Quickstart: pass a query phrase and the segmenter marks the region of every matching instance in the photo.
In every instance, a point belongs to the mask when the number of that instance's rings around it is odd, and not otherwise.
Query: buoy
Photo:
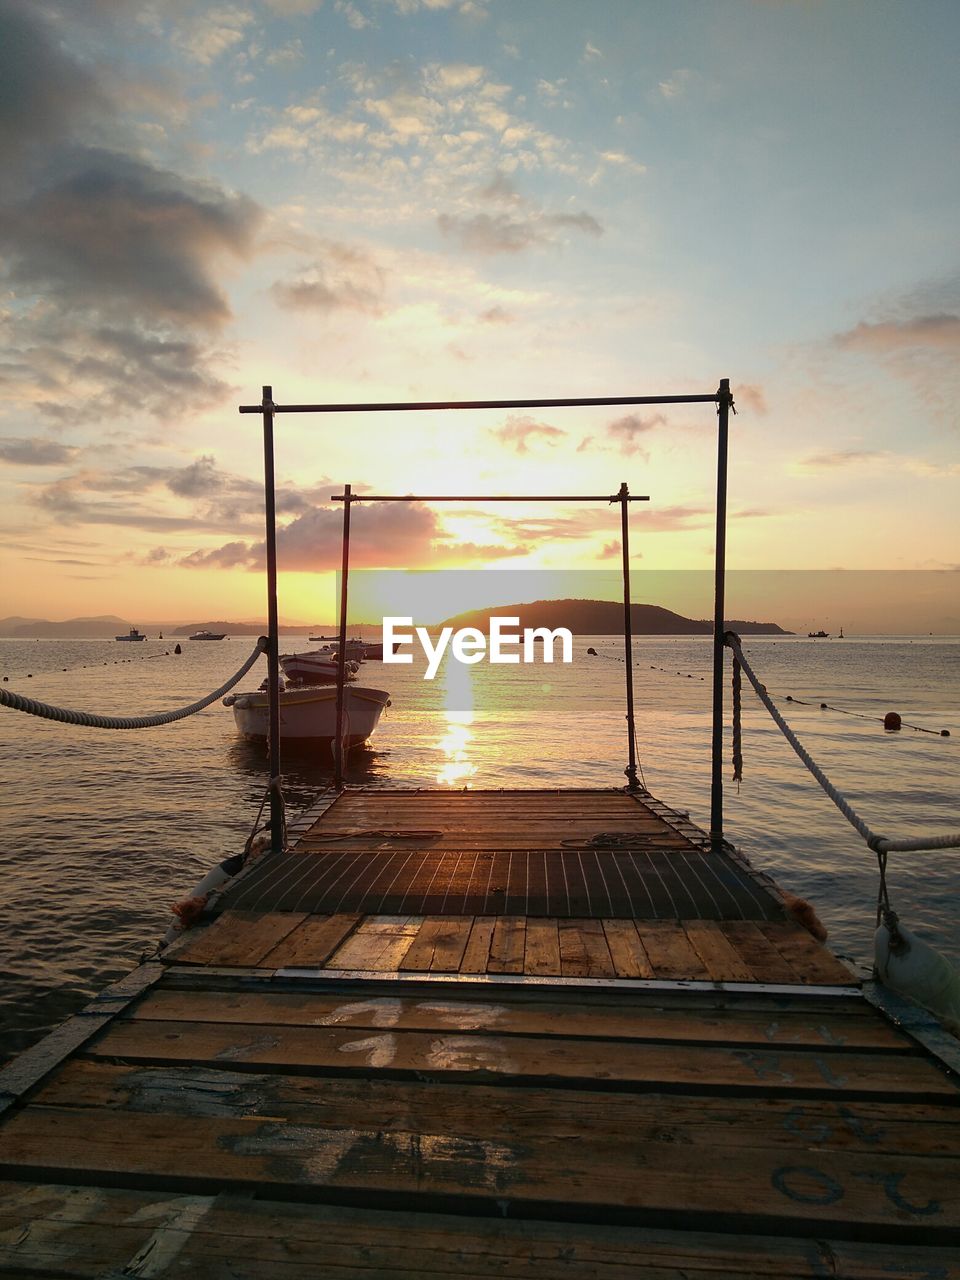
[[[181,654],[182,650],[179,643],[175,645],[174,654]]]
[[[596,651],[594,647],[589,647],[587,651],[588,655],[598,656]]]
[[[790,702],[794,701],[791,695],[787,695],[785,700],[789,702]]]
[[[946,737],[950,737],[950,731],[946,729],[942,729],[940,732],[940,736]]]
[[[889,731],[898,731],[901,727],[901,718],[898,712],[890,711],[884,717],[884,728]]]
[[[898,923],[893,916],[893,932],[886,922],[882,923],[875,933],[875,961],[877,973],[883,983],[935,1014],[956,1034],[960,1033],[960,972],[939,952]]]
[[[821,702],[820,705],[820,709],[827,709],[827,705],[825,702]]]

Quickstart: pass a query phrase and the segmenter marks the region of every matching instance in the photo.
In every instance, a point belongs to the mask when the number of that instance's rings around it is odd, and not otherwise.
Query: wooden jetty
[[[262,854],[212,905],[211,918],[0,1072],[0,1277],[405,1277],[600,1278],[947,1277],[960,1275],[960,1094],[956,1075],[916,1038],[876,1009],[850,971],[786,912],[778,889],[733,852],[715,851],[694,824],[651,797],[615,791],[347,791],[299,827],[290,851]]]

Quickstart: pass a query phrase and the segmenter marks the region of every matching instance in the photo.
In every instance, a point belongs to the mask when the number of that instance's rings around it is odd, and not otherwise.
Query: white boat
[[[128,642],[134,642],[145,641],[147,638],[145,634],[139,632],[138,628],[131,627],[129,633],[125,635],[119,635],[115,636],[115,641]]]
[[[366,650],[371,647],[361,639],[356,638],[346,640],[345,652],[348,659],[361,663],[364,659]],[[319,652],[328,656],[337,654],[339,649],[339,639],[335,637],[312,636],[307,638],[312,642],[328,641]]]
[[[285,677],[290,680],[316,684],[335,683],[338,678],[338,662],[335,652],[308,651],[299,653],[279,655],[279,663]],[[358,668],[356,662],[348,661],[345,664],[346,678],[352,681]]]
[[[332,687],[281,689],[280,694],[280,736],[282,741],[307,741],[332,742],[336,736],[336,689]],[[349,749],[367,741],[376,728],[383,710],[390,705],[390,695],[386,691],[353,685],[344,688],[343,737]],[[266,690],[225,696],[222,704],[232,707],[237,728],[244,737],[251,739],[264,739],[268,736],[269,696]]]
[[[204,641],[218,641],[226,638],[226,633],[214,633],[208,630],[202,629],[197,632],[189,636],[189,640]]]

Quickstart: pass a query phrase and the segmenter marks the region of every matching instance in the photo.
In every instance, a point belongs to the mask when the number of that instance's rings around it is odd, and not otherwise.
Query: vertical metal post
[[[710,834],[712,843],[719,846],[723,841],[723,786],[722,777],[723,721],[725,570],[727,471],[729,409],[732,403],[729,379],[722,379],[717,394],[718,419],[717,487],[715,557],[715,595],[713,649],[713,688]]]
[[[628,748],[628,764],[625,774],[628,780],[627,789],[632,791],[641,789],[637,775],[632,652],[632,631],[629,550],[629,492],[627,482],[622,482],[618,495],[621,507],[621,532],[623,575],[624,621],[624,635]]]
[[[345,671],[346,655],[349,548],[351,501],[351,485],[347,483],[344,487],[341,582],[340,599],[338,662],[337,672],[336,737],[333,746],[335,770],[334,785],[338,791],[344,788],[344,757],[343,732]]]
[[[272,852],[281,852],[284,844],[284,825],[283,804],[280,783],[281,772],[279,706],[279,671],[276,521],[274,455],[274,407],[271,385],[262,387],[267,581],[268,637],[268,746],[270,777],[270,814],[271,848]]]

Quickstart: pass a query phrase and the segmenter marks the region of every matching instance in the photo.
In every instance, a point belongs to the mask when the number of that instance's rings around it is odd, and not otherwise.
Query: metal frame
[[[711,800],[711,841],[718,845],[723,843],[722,781],[725,554],[728,424],[733,401],[728,379],[722,379],[716,393],[672,396],[640,396],[531,399],[277,405],[270,385],[263,385],[261,404],[239,406],[240,414],[261,414],[263,425],[268,619],[268,671],[271,846],[278,852],[284,845],[282,796],[280,788],[279,671],[276,526],[273,422],[277,413],[353,413],[649,405],[714,403],[718,413],[718,440],[713,681]],[[354,495],[349,484],[336,500],[344,501],[344,529],[342,562],[336,758],[337,784],[342,786],[342,705],[344,684],[350,508],[354,501],[620,501],[624,581],[625,655],[629,744],[628,789],[638,789],[634,736],[627,505],[632,499],[625,482],[615,496],[556,495],[412,498],[387,495]]]

